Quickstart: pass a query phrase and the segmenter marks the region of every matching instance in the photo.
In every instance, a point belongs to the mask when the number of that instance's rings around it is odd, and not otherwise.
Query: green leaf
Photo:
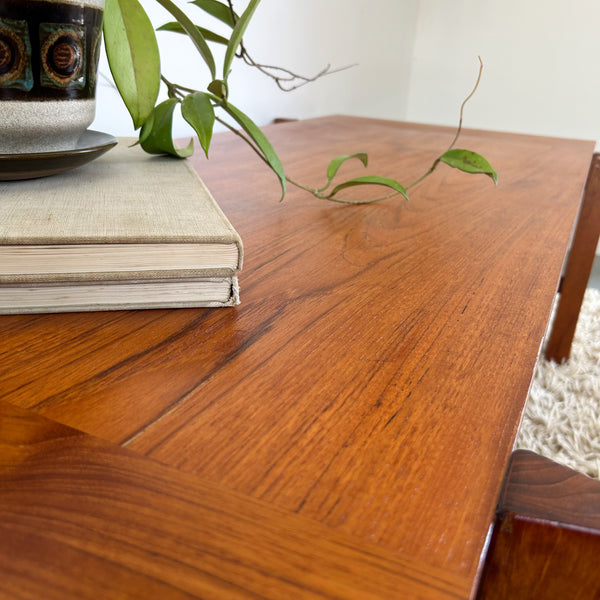
[[[218,43],[223,45],[227,45],[229,40],[222,36],[203,27],[197,26],[198,29],[206,41]],[[186,32],[181,25],[177,22],[169,22],[159,27],[156,31],[166,31],[173,32],[181,34],[186,34]]]
[[[196,0],[191,4],[194,4],[212,16],[218,19],[233,28],[238,17],[235,14],[235,20],[228,5],[222,3],[217,0]]]
[[[327,170],[327,177],[330,182],[333,179],[337,173],[339,169],[347,160],[355,158],[360,160],[366,168],[368,165],[368,155],[363,152],[358,152],[349,155],[345,155],[339,156],[333,159],[330,163]]]
[[[232,63],[247,27],[260,1],[261,0],[250,0],[245,11],[242,14],[238,20],[232,32],[226,51],[223,66],[223,79],[226,81],[230,72]]]
[[[482,156],[469,150],[459,149],[453,149],[443,154],[439,160],[447,164],[452,167],[471,174],[486,174],[497,184],[497,174],[488,161]]]
[[[103,24],[105,47],[110,69],[117,88],[131,116],[135,129],[139,128],[148,118],[154,107],[160,87],[160,59],[158,47],[152,24],[138,0],[106,0]]]
[[[198,27],[194,25],[187,15],[177,6],[170,0],[155,0],[162,6],[173,15],[180,24],[185,32],[190,38],[196,47],[210,71],[213,79],[216,77],[216,67],[213,55],[206,41]]]
[[[179,102],[174,98],[170,98],[156,106],[151,116],[144,124],[140,132],[139,141],[141,146],[147,153],[154,154],[168,154],[180,158],[188,158],[193,152],[193,140],[191,140],[187,147],[179,149],[175,148],[172,137],[172,125],[174,109]]]
[[[408,198],[406,188],[396,181],[392,179],[374,175],[365,176],[354,178],[337,185],[327,197],[331,199],[340,191],[351,187],[367,185],[382,185],[402,194],[407,200]]]
[[[212,104],[208,95],[202,92],[196,92],[184,97],[182,104],[182,116],[193,128],[198,136],[199,141],[207,157],[212,136],[215,119],[215,114]]]
[[[282,163],[266,136],[250,118],[231,104],[227,103],[222,105],[223,110],[229,114],[242,128],[256,145],[268,165],[278,177],[281,185],[282,191],[281,201],[285,195],[286,187],[286,178]]]
[[[226,101],[228,96],[228,87],[227,83],[221,80],[213,80],[207,87],[208,91],[215,95],[220,99]]]

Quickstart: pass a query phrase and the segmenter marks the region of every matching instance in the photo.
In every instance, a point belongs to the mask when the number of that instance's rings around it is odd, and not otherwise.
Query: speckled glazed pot
[[[95,93],[97,69],[101,40],[104,0],[0,0],[0,154],[22,154],[73,149],[79,137],[93,121],[95,114]]]

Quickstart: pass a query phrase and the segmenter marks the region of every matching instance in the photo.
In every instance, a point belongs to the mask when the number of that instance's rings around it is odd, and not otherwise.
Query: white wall
[[[600,56],[600,1],[588,0],[369,0],[263,0],[246,37],[247,47],[256,60],[283,65],[303,74],[314,74],[330,61],[335,66],[359,63],[356,67],[327,77],[300,90],[285,95],[262,76],[237,61],[232,77],[233,101],[261,125],[277,117],[306,117],[340,113],[456,125],[460,103],[473,85],[478,69],[477,55],[481,55],[486,67],[480,88],[467,107],[464,126],[538,134],[600,139],[600,68],[596,57]],[[159,40],[166,53],[163,70],[173,79],[202,89],[208,82],[205,68],[197,61],[188,64],[190,53],[187,40],[175,34],[159,33]],[[97,118],[92,128],[121,135],[132,134],[129,118],[115,91],[105,82],[99,87]],[[153,0],[142,0],[157,25],[170,19]],[[187,131],[183,125],[177,125],[177,135]],[[238,0],[238,11],[244,8],[245,0]],[[105,62],[100,71],[108,73]]]
[[[598,61],[600,54],[600,2],[592,0],[420,0],[406,117],[410,120],[454,125],[457,118],[458,106],[474,82],[477,66],[476,56],[480,53],[485,65],[484,77],[478,92],[466,109],[465,118],[468,126],[499,130],[592,139],[600,139],[600,69]]]
[[[304,118],[339,113],[403,119],[407,111],[409,77],[417,14],[418,0],[371,0],[367,3],[362,0],[262,0],[244,40],[248,50],[256,61],[284,66],[304,75],[314,75],[330,62],[335,68],[357,63],[350,69],[326,77],[291,93],[282,93],[270,80],[236,60],[231,78],[232,93],[230,100],[260,124],[266,124],[276,117]],[[207,72],[200,62],[189,57],[195,55],[186,39],[176,34],[160,32],[158,36],[162,50],[169,50],[163,62],[163,71],[172,80],[203,90],[208,83]],[[119,135],[134,135],[128,116],[116,92],[107,81],[101,81],[97,95],[97,115],[91,128]],[[171,19],[153,0],[141,0],[156,26]],[[188,131],[186,124],[178,124],[175,133],[181,135]],[[100,68],[101,74],[111,77],[104,58]],[[197,8],[188,5],[188,14],[204,15]],[[244,9],[245,2],[236,2],[237,11]]]

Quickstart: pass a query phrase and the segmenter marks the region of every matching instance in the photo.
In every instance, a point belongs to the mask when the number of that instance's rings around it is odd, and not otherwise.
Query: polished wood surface
[[[546,600],[560,600],[567,598],[586,600],[600,597],[600,573],[597,562],[600,549],[600,483],[550,460],[527,451],[519,450],[513,454],[499,502],[497,518],[479,593],[478,600],[529,600],[538,598]]]
[[[545,350],[546,358],[559,363],[569,358],[572,344],[582,303],[597,249],[600,231],[600,154],[594,154],[588,175],[581,207],[570,251],[566,263],[554,320]]]
[[[460,144],[486,155],[500,175],[498,188],[483,176],[469,176],[444,167],[412,191],[410,203],[398,198],[370,206],[342,206],[320,201],[294,188],[280,204],[276,180],[241,142],[230,135],[218,135],[209,161],[194,158],[203,179],[244,239],[246,258],[240,281],[242,305],[234,309],[199,309],[2,317],[0,321],[0,385],[4,401],[103,439],[202,482],[319,525],[362,544],[373,545],[425,573],[443,573],[452,586],[441,589],[466,599],[473,590],[503,477],[569,243],[594,143],[466,130]],[[372,171],[408,182],[417,178],[454,137],[451,129],[345,117],[334,117],[273,126],[268,130],[291,178],[321,186],[329,158],[360,150],[370,152]],[[440,598],[440,587],[432,575],[429,592],[398,588],[397,598]],[[363,166],[347,164],[345,174],[364,174]],[[412,567],[396,574],[409,577]]]
[[[438,598],[461,598],[465,582],[446,573],[402,559],[371,544],[367,544],[315,522],[205,482],[22,409],[0,402],[0,549],[0,598],[13,600],[127,598],[167,600],[189,598],[315,598],[391,598],[401,588],[411,597],[426,597],[433,587]]]

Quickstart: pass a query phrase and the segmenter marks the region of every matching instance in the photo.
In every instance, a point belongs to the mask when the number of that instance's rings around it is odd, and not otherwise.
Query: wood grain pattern
[[[470,582],[408,560],[404,561],[372,545],[361,544],[326,527],[190,477],[85,434],[0,401],[0,596],[1,600],[127,599],[192,599],[284,598],[305,599],[389,599],[402,589],[409,598],[464,598]]]
[[[524,514],[574,527],[600,531],[600,482],[556,463],[551,460],[526,450],[519,450],[513,453],[499,502],[499,511]]]
[[[600,573],[597,567],[597,559],[600,548],[600,482],[593,480],[531,452],[519,450],[513,454],[499,503],[498,514],[477,600],[503,600],[507,598],[518,600],[560,600],[567,598],[584,600],[600,597]]]
[[[545,350],[546,358],[559,363],[569,357],[581,306],[594,260],[600,232],[600,154],[594,154],[589,171],[572,244],[566,264],[554,320]]]
[[[280,205],[276,180],[241,142],[228,135],[217,136],[210,161],[194,158],[202,178],[244,239],[246,261],[240,278],[242,306],[231,310],[188,310],[3,317],[0,321],[0,386],[5,400],[102,438],[213,483],[329,526],[337,531],[470,581],[474,580],[568,246],[594,143],[466,130],[461,143],[487,156],[501,176],[498,188],[481,176],[467,176],[444,166],[412,192],[410,203],[396,198],[377,205],[348,207],[325,203],[293,189]],[[450,129],[346,117],[333,117],[273,126],[268,130],[291,177],[310,184],[321,185],[329,158],[361,149],[371,153],[371,172],[413,181],[453,137]],[[364,174],[362,165],[347,164],[344,175]]]

